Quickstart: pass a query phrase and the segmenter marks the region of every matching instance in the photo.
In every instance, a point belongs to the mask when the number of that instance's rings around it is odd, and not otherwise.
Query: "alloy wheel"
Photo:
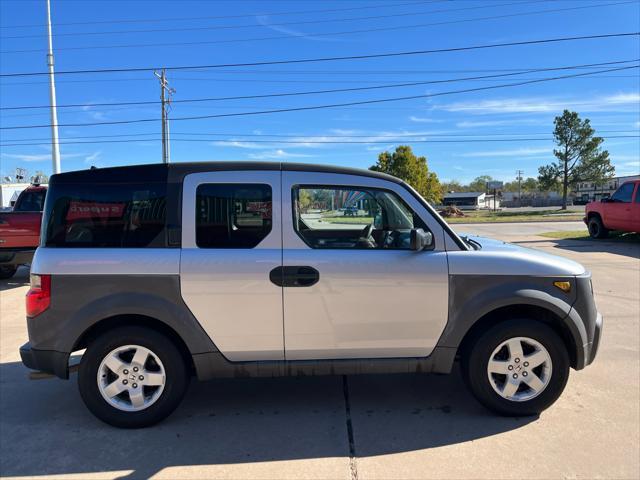
[[[494,391],[503,398],[511,401],[520,402],[528,401],[540,395],[549,384],[552,373],[552,363],[550,355],[546,348],[539,342],[531,338],[525,337],[515,337],[504,341],[494,350],[489,359],[487,366],[487,374],[491,385]]]
[[[158,356],[148,348],[138,345],[124,345],[113,350],[101,361],[97,374],[97,381],[99,390],[102,396],[109,404],[117,409],[130,412],[144,410],[156,402],[164,390],[166,379],[164,366]]]

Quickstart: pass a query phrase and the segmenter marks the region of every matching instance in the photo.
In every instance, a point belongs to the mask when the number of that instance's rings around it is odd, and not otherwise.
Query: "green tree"
[[[465,191],[465,187],[459,181],[455,180],[451,180],[450,182],[446,182],[441,184],[442,190],[444,192],[461,192]]]
[[[553,163],[540,167],[538,180],[542,190],[562,190],[563,197],[562,210],[566,209],[569,188],[575,186],[578,182],[591,181],[600,184],[612,177],[615,171],[609,160],[609,154],[607,150],[601,150],[600,146],[604,142],[603,138],[594,136],[595,130],[591,127],[589,119],[581,120],[578,113],[564,110],[563,114],[555,118],[554,138],[557,148],[553,150],[557,160]]]
[[[378,157],[377,163],[369,168],[371,170],[386,173],[397,177],[407,182],[429,202],[438,203],[442,197],[442,188],[436,174],[429,171],[426,157],[417,157],[412,151],[411,146],[398,146],[393,153],[385,152],[381,153]]]
[[[487,187],[486,186],[487,182],[494,181],[492,177],[488,175],[483,175],[478,177],[477,177],[470,183],[468,187],[468,191],[475,192],[486,192]]]
[[[508,192],[516,192],[529,193],[534,192],[538,190],[538,180],[532,177],[530,177],[521,180],[520,185],[517,179],[513,181],[504,183],[503,191]]]

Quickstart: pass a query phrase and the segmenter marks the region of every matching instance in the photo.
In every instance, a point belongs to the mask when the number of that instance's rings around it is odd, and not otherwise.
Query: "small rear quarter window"
[[[50,187],[45,210],[43,245],[50,247],[68,247],[101,248],[117,247],[126,248],[159,247],[166,246],[166,183],[139,183],[61,184]]]

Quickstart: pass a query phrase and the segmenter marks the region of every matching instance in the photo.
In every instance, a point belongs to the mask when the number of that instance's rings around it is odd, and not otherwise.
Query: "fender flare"
[[[192,355],[219,351],[215,345],[185,305],[178,305],[160,296],[146,293],[126,293],[122,292],[107,295],[88,303],[74,313],[65,324],[62,332],[58,337],[62,343],[55,349],[62,352],[71,352],[79,340],[91,329],[103,321],[118,316],[143,316],[162,323],[176,332]]]

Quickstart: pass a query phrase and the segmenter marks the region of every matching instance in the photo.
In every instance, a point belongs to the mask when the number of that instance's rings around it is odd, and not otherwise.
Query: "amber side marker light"
[[[553,283],[555,287],[559,288],[561,290],[566,293],[569,293],[571,290],[571,283],[568,281],[554,281]]]

